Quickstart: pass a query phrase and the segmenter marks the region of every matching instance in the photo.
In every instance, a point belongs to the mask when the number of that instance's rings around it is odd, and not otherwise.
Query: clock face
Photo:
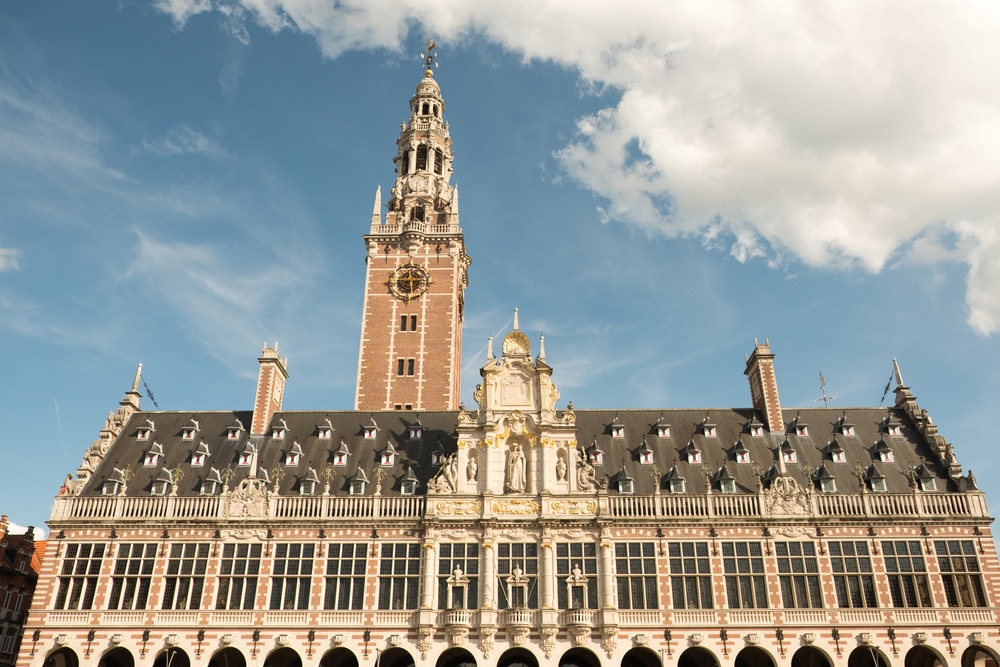
[[[392,293],[399,298],[406,300],[417,298],[425,292],[430,281],[426,271],[418,266],[410,264],[401,267],[392,273],[389,282],[389,288]]]

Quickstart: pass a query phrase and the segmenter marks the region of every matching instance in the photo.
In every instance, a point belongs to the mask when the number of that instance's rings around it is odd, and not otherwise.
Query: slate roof
[[[704,493],[707,470],[714,492],[719,492],[720,477],[733,476],[736,493],[756,493],[756,473],[765,472],[764,485],[778,472],[781,447],[795,451],[796,462],[784,464],[785,472],[806,485],[806,472],[826,471],[835,482],[837,493],[858,493],[858,471],[883,475],[888,493],[911,493],[913,471],[922,465],[937,481],[936,492],[961,491],[925,443],[907,414],[898,408],[814,408],[784,411],[786,426],[783,432],[752,435],[750,426],[761,424],[753,409],[689,409],[576,410],[578,448],[591,454],[595,448],[603,454],[603,464],[595,466],[598,480],[607,480],[609,494],[619,493],[615,480],[621,471],[634,482],[634,494],[645,495],[669,488],[668,479],[684,479],[686,493]],[[412,473],[418,481],[417,494],[426,493],[426,483],[438,470],[432,459],[436,449],[447,455],[456,450],[457,412],[425,412],[291,411],[275,413],[271,426],[285,429],[284,437],[254,436],[237,429],[235,438],[229,434],[236,426],[251,424],[250,411],[234,412],[138,412],[131,417],[82,491],[82,495],[101,495],[104,482],[128,465],[133,475],[127,486],[127,496],[147,496],[164,471],[182,471],[177,495],[198,495],[213,469],[233,471],[232,488],[249,474],[249,466],[239,464],[242,453],[257,451],[258,468],[271,480],[277,467],[284,473],[278,489],[282,495],[299,495],[299,486],[311,469],[320,475],[329,464],[332,471],[330,494],[345,495],[359,468],[370,481],[384,451],[394,451],[393,465],[381,465],[389,481],[383,482],[383,495],[400,494],[400,483]],[[148,454],[159,444],[163,453],[154,465],[146,465]],[[192,466],[192,454],[209,449],[202,466]],[[335,452],[344,448],[349,452],[344,465],[335,464]],[[890,448],[894,461],[881,462],[878,449]],[[701,463],[688,462],[686,455],[692,448],[700,452]],[[285,465],[287,453],[300,451],[297,465]],[[409,438],[411,426],[422,426],[422,436],[414,441]],[[901,435],[889,435],[888,423],[902,425]],[[152,421],[153,427],[146,440],[139,439],[139,432]],[[738,462],[736,450],[746,448],[750,461]],[[833,461],[831,451],[843,448],[844,462]],[[658,436],[658,425],[669,424],[669,437]],[[623,438],[612,435],[612,425],[623,427]],[[807,435],[797,435],[795,425],[808,425]],[[333,428],[330,438],[320,438],[320,428]],[[193,438],[184,439],[184,430],[198,427]],[[375,426],[375,438],[366,438],[365,429]],[[844,423],[853,426],[853,435],[845,435]],[[374,485],[367,485],[366,494],[374,493]]]

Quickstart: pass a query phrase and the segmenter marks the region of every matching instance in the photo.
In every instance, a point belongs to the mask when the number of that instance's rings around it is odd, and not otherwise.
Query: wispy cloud
[[[621,91],[617,103],[577,122],[577,135],[557,156],[566,174],[604,199],[604,218],[669,236],[700,236],[712,247],[724,247],[741,262],[763,257],[773,267],[790,258],[811,267],[858,268],[877,273],[932,227],[943,225],[964,239],[957,258],[968,266],[968,321],[978,333],[1000,332],[1000,280],[1000,255],[991,244],[1000,204],[996,175],[1000,170],[1000,82],[989,69],[969,64],[1000,61],[1000,10],[993,4],[969,0],[946,6],[926,3],[903,15],[892,2],[784,5],[780,3],[686,2],[626,6],[595,3],[571,6],[554,0],[531,3],[474,3],[446,0],[428,5],[401,0],[381,0],[365,3],[317,3],[310,0],[163,0],[157,5],[180,25],[196,14],[215,10],[231,18],[237,5],[262,27],[274,31],[292,29],[311,35],[329,58],[354,48],[401,49],[413,26],[452,42],[485,38],[532,59],[549,60],[577,70],[585,81]]]
[[[189,154],[197,154],[217,158],[226,157],[227,153],[219,142],[192,128],[185,125],[181,125],[171,129],[162,138],[142,142],[143,148],[147,152],[163,156],[171,156]]]
[[[19,267],[19,263],[18,259],[20,253],[18,249],[14,248],[10,248],[0,247],[0,272],[17,270]]]

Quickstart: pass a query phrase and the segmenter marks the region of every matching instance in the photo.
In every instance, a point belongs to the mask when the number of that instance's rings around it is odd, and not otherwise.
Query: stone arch
[[[153,663],[153,667],[190,667],[191,663],[190,658],[186,652],[179,648],[170,646],[160,651],[157,655]]]
[[[524,648],[513,648],[504,652],[497,661],[497,667],[540,667],[537,658],[528,650]]]
[[[338,647],[326,652],[321,659],[319,663],[319,667],[359,667],[359,662],[357,656],[349,649],[345,647]]]
[[[264,662],[264,667],[302,667],[303,664],[301,656],[294,649],[287,647],[279,647],[269,653]]]
[[[735,658],[734,667],[777,667],[774,657],[766,650],[758,646],[748,646],[739,651]]]
[[[563,654],[558,663],[558,667],[601,667],[601,662],[598,656],[588,649],[580,647],[570,649]]]
[[[378,661],[379,667],[415,667],[415,661],[413,657],[407,650],[400,647],[392,647],[380,653]]]
[[[943,656],[934,649],[925,645],[918,645],[911,648],[906,654],[904,660],[905,667],[946,667],[947,663]]]
[[[75,651],[67,647],[61,647],[48,654],[43,663],[44,667],[79,667],[79,659]]]
[[[832,662],[828,654],[814,646],[803,646],[796,651],[793,655],[791,663],[791,667],[832,667]]]
[[[436,663],[436,667],[477,667],[477,662],[474,656],[466,649],[459,647],[454,647],[444,651],[438,659]]]
[[[678,667],[719,667],[719,663],[718,659],[713,652],[708,649],[701,647],[691,647],[682,652],[678,658]]]
[[[128,649],[119,646],[106,651],[101,657],[98,663],[98,667],[135,667],[135,657]]]
[[[247,667],[247,663],[245,655],[238,649],[233,647],[225,647],[215,652],[210,659],[208,663],[208,667]]]
[[[848,658],[848,667],[890,667],[888,659],[880,649],[870,644],[865,646],[859,646],[852,651]]]
[[[635,647],[626,652],[622,659],[621,667],[660,667],[662,663],[660,656],[651,649],[647,647]],[[592,665],[600,665],[600,661],[594,656],[595,661]]]
[[[962,667],[997,667],[998,662],[996,654],[991,650],[981,645],[971,645],[962,654],[961,661]]]

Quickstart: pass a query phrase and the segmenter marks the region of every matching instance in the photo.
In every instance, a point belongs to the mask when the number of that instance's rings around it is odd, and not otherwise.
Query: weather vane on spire
[[[429,39],[427,45],[426,54],[422,53],[419,57],[424,58],[428,75],[432,72],[432,67],[436,67],[437,63],[435,61],[437,55],[433,52],[437,47],[436,43],[433,39]]]

